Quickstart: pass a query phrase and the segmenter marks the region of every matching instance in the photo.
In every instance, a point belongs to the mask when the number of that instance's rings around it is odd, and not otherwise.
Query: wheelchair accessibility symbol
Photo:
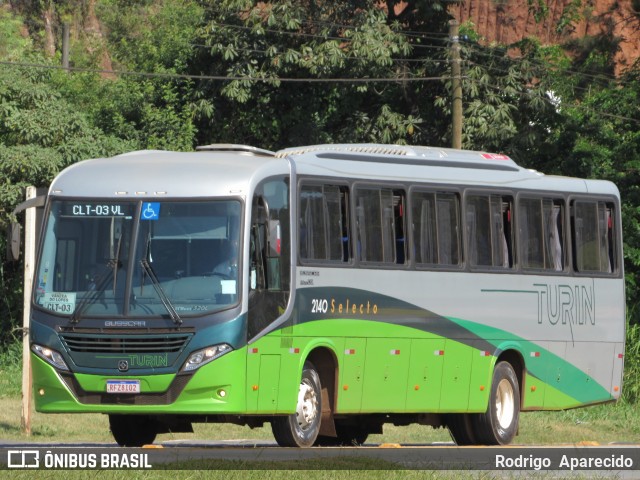
[[[146,202],[148,203],[143,203],[140,217],[142,221],[143,220],[158,220],[159,218],[160,206],[160,202]]]

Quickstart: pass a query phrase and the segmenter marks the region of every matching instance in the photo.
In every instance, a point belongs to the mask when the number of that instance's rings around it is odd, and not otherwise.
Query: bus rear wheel
[[[494,370],[488,409],[484,414],[474,415],[474,430],[478,443],[489,445],[505,445],[510,443],[516,435],[518,429],[520,406],[520,398],[519,383],[515,371],[510,363],[503,361],[497,364]]]
[[[271,422],[273,435],[280,446],[291,447],[311,447],[317,439],[320,428],[322,406],[320,378],[314,366],[307,361],[304,366],[300,382],[296,409],[296,413],[283,417],[276,417]]]
[[[119,446],[128,447],[141,447],[145,445],[153,443],[157,435],[157,423],[147,415],[129,415],[109,414],[109,423],[112,434]]]

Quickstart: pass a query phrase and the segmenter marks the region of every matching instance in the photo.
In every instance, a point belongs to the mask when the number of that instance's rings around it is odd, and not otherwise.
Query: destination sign
[[[117,217],[132,218],[134,205],[130,204],[115,204],[75,203],[66,203],[63,208],[63,216],[82,217]]]

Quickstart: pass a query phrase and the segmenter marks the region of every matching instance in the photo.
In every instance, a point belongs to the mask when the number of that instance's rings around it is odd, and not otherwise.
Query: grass
[[[620,404],[604,405],[559,412],[529,412],[521,414],[520,433],[513,443],[519,445],[548,445],[579,444],[640,443],[640,412],[636,405]],[[5,441],[43,443],[55,442],[76,443],[113,443],[106,415],[96,414],[32,414],[32,433],[30,437],[23,433],[21,426],[21,406],[20,397],[0,397],[0,439]],[[269,427],[255,429],[225,424],[194,424],[194,433],[163,434],[158,436],[156,443],[168,441],[227,440],[254,440],[258,443],[274,440]],[[451,442],[448,430],[415,425],[399,427],[387,424],[382,435],[370,435],[367,444],[397,443],[405,445]]]
[[[22,343],[17,340],[7,345],[2,346],[0,353],[0,398],[21,396],[22,357]]]
[[[484,472],[476,474],[467,471],[459,472],[444,472],[401,470],[362,471],[354,470],[329,470],[319,469],[299,471],[285,471],[264,469],[260,470],[238,470],[202,468],[198,470],[158,471],[137,471],[133,472],[111,471],[37,471],[37,480],[59,480],[63,472],[65,480],[86,479],[94,479],[98,476],[100,480],[131,479],[141,480],[154,479],[184,479],[195,480],[199,479],[250,480],[299,479],[310,480],[368,480],[373,479],[396,480],[418,480],[429,479],[440,480],[476,478],[486,480],[512,478],[523,478],[522,474],[505,477],[501,472]],[[33,480],[35,472],[9,472],[6,477],[13,479]],[[535,476],[539,479],[558,478],[554,475],[542,473]],[[566,475],[562,478],[573,479],[582,477]]]
[[[297,470],[293,463],[290,470],[285,470],[282,464],[275,468],[267,462],[252,464],[253,470],[242,470],[232,461],[192,461],[166,467],[179,470],[127,471],[65,471],[64,476],[66,480],[98,478],[107,480],[134,479],[202,479],[251,480],[300,479],[311,480],[365,480],[378,478],[387,480],[458,479],[475,478],[484,480],[522,478],[524,472],[415,471],[391,470],[373,460],[332,459],[330,466],[321,460],[311,461],[318,463],[305,465],[311,470]],[[522,414],[520,434],[514,443],[522,445],[537,444],[555,445],[570,444],[606,444],[612,442],[640,442],[640,417],[635,406],[619,404],[598,406],[563,412],[534,412]],[[22,432],[20,425],[20,397],[0,397],[0,439],[6,441],[44,443],[113,443],[106,416],[97,414],[47,414],[34,413],[32,423],[32,435],[28,437]],[[157,442],[176,440],[254,440],[258,442],[272,439],[270,428],[255,429],[223,424],[195,424],[193,434],[163,434],[158,437]],[[376,444],[397,443],[407,445],[451,441],[447,430],[414,425],[403,427],[385,425],[385,434],[371,436],[369,441]],[[0,471],[0,475],[13,479],[32,479],[34,472]],[[37,472],[37,479],[58,480],[63,472],[41,470]],[[536,472],[536,479],[557,478],[557,472]],[[563,478],[595,478],[577,473],[563,472]]]

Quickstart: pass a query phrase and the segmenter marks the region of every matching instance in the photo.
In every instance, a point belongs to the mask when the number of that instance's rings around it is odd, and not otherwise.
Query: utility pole
[[[68,73],[69,69],[69,47],[70,29],[69,24],[65,22],[63,25],[63,29],[62,52],[62,66]]]
[[[463,120],[462,111],[462,90],[461,67],[459,35],[459,23],[455,20],[451,20],[449,24],[449,32],[451,44],[452,78],[452,148],[460,149],[462,145],[462,124]]]
[[[23,325],[23,360],[22,383],[22,401],[21,426],[24,433],[29,436],[31,435],[31,415],[33,402],[32,395],[32,386],[30,352],[30,320],[32,287],[34,272],[37,224],[35,208],[27,208],[25,215],[24,282]],[[37,195],[37,189],[31,186],[27,187],[26,200],[34,199]]]

